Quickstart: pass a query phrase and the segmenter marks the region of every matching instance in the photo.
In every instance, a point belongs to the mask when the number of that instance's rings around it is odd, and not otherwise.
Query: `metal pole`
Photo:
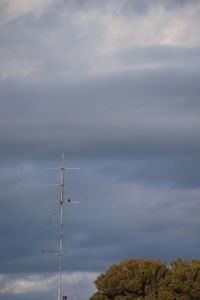
[[[58,285],[57,300],[61,300],[61,295],[62,290],[61,288],[62,284],[62,280],[63,260],[63,247],[64,227],[63,221],[64,205],[64,200],[65,202],[64,195],[64,171],[67,170],[77,170],[81,168],[75,168],[71,167],[67,168],[64,167],[64,152],[62,152],[61,162],[61,166],[58,168],[45,168],[49,170],[52,169],[59,169],[60,171],[60,183],[58,184],[49,184],[51,185],[60,186],[60,200],[58,201],[47,201],[50,202],[59,202],[60,214],[60,223],[59,230],[60,238],[59,249],[57,250],[42,250],[43,253],[48,252],[54,253],[58,253]],[[70,202],[70,199],[68,199],[68,202]],[[75,203],[78,201],[72,201]]]
[[[60,173],[60,194],[60,238],[59,257],[59,265],[58,284],[58,295],[57,300],[61,300],[61,291],[62,277],[62,273],[63,255],[63,212],[64,206],[63,208],[64,200],[64,169],[65,171],[64,164],[64,152],[62,152],[61,164]]]

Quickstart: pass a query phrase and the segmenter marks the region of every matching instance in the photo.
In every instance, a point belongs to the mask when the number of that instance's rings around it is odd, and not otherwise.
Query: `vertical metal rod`
[[[59,236],[59,249],[57,250],[43,250],[43,252],[47,252],[58,253],[58,283],[57,300],[63,300],[61,299],[62,289],[62,281],[63,261],[63,251],[64,245],[63,247],[64,229],[64,224],[63,220],[64,210],[64,201],[65,203],[64,194],[64,171],[67,169],[74,170],[79,169],[81,168],[65,168],[64,163],[64,152],[62,152],[61,162],[61,166],[59,167],[60,173],[60,183],[55,185],[59,185],[60,187],[60,198],[59,202],[60,214]],[[56,169],[54,168],[46,168],[49,169]]]
[[[63,258],[63,214],[64,206],[63,208],[64,202],[64,152],[62,152],[61,164],[60,173],[60,238],[59,257],[59,265],[58,284],[58,295],[57,300],[61,300],[61,292],[62,276]]]

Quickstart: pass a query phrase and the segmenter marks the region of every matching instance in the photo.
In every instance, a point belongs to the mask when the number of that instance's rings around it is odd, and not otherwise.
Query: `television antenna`
[[[58,285],[57,300],[61,300],[62,285],[62,281],[63,261],[63,255],[64,249],[63,245],[64,231],[64,224],[63,220],[64,204],[66,200],[70,203],[72,199],[65,199],[64,188],[65,187],[64,174],[65,170],[78,170],[81,168],[69,167],[65,167],[64,162],[64,152],[62,152],[61,159],[61,166],[58,168],[44,168],[47,170],[60,170],[60,183],[54,184],[49,184],[51,185],[60,187],[60,200],[56,201],[49,201],[52,202],[58,202],[59,204],[60,217],[59,232],[59,249],[55,250],[42,250],[43,253],[57,253],[58,255]],[[63,299],[66,299],[66,296],[63,296]],[[77,200],[72,202],[77,203]]]

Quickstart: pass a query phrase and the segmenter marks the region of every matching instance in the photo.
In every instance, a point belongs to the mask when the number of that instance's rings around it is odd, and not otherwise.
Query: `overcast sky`
[[[59,199],[59,189],[44,184],[58,182],[60,173],[54,171],[45,171],[44,167],[56,167],[60,165],[61,151],[65,152],[65,166],[81,167],[80,171],[68,171],[65,178],[66,188],[66,197],[80,201],[79,205],[65,204],[65,248],[63,294],[67,294],[70,300],[87,300],[94,290],[93,280],[111,264],[127,258],[156,258],[168,262],[174,258],[199,259],[200,239],[200,39],[200,0],[0,0],[0,230],[1,234],[0,249],[0,300],[27,300],[56,299],[57,279],[57,256],[41,253],[42,249],[55,249],[58,245],[58,216],[49,217],[57,210],[56,204],[44,202]]]

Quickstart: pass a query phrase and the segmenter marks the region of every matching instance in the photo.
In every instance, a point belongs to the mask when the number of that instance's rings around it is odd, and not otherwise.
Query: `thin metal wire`
[[[53,217],[57,215],[58,215],[58,214],[60,211],[60,206],[58,206],[54,212],[49,216],[49,224],[51,224],[52,220]]]

